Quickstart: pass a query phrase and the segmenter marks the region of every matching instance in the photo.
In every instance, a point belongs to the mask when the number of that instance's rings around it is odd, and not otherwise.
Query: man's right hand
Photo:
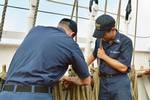
[[[80,78],[76,76],[77,77],[66,77],[62,78],[62,80],[63,82],[69,84],[73,84],[71,83],[78,85],[90,85],[91,83],[91,77],[90,76],[86,78],[82,79],[80,79]]]

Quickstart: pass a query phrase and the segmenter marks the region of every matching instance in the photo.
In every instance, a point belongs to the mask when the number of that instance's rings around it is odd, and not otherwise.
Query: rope
[[[78,23],[78,0],[76,0],[76,23]],[[77,43],[77,36],[76,34],[75,40]]]
[[[71,15],[71,19],[73,19],[74,15],[75,7],[76,9],[76,17],[75,15],[76,20],[75,18],[76,23],[78,23],[78,6],[79,8],[78,4],[78,0],[74,0],[74,2]],[[77,34],[75,37],[75,41],[77,42]]]
[[[71,19],[73,19],[75,9],[76,7],[76,16],[75,17],[76,19],[75,20],[77,24],[78,20],[78,0],[74,0],[74,2],[71,15]],[[69,75],[72,75],[74,72],[72,68],[74,67],[71,66]],[[75,37],[75,41],[77,42],[77,34]]]
[[[52,14],[62,16],[70,17],[70,15],[69,14],[65,14],[53,12],[41,10],[38,10],[38,12],[49,14]],[[8,7],[16,9],[29,10],[28,8],[20,7],[8,5]],[[80,17],[80,15],[78,18],[86,20],[89,20],[89,18],[84,17]],[[0,4],[0,6],[5,6],[1,4]],[[74,15],[73,17],[75,17]]]
[[[74,2],[71,15],[71,19],[73,19],[73,17],[75,9],[76,4],[76,0],[74,0]]]
[[[137,30],[137,26],[138,12],[138,0],[137,0],[136,5],[136,13],[135,26],[135,30],[134,41],[133,54],[133,63],[132,68],[133,66],[132,74],[133,78],[132,83],[133,81],[132,85],[134,86],[132,86],[133,92],[133,100],[138,100],[138,91],[137,86],[138,88],[137,83],[137,74],[135,70],[135,54],[136,42]]]
[[[5,0],[5,1],[3,9],[1,21],[0,26],[0,42],[1,40],[3,29],[5,19],[7,7],[8,5],[8,0]]]
[[[118,12],[117,17],[117,29],[119,30],[120,25],[120,21],[121,9],[121,0],[119,0]]]
[[[133,67],[135,67],[134,64],[135,66],[135,54],[136,42],[137,30],[137,26],[138,14],[138,0],[137,0],[136,5],[136,13],[135,26],[135,30],[134,41],[134,45],[133,50],[134,48],[133,55]],[[134,69],[135,69],[136,68],[134,68]]]
[[[34,27],[36,23],[36,21],[38,10],[40,0],[37,0],[35,11],[34,17],[33,26]]]
[[[53,14],[63,16],[70,17],[70,15],[66,14],[59,13],[47,11],[42,10],[38,10],[38,12],[46,13],[49,14]],[[29,8],[21,7],[16,6],[8,5],[8,7],[16,9],[29,10]],[[88,20],[90,19],[85,17],[80,16],[82,17],[79,16],[78,18]],[[118,14],[114,13],[107,11],[108,14],[116,15]],[[87,7],[79,6],[79,8],[88,9]],[[120,15],[120,17],[124,18],[126,16]],[[97,11],[104,12],[103,10],[99,10]],[[0,4],[0,6],[5,6],[2,4]],[[73,17],[75,17],[74,15]],[[50,2],[51,2],[51,1],[50,0]],[[70,4],[70,6],[71,6],[71,5]]]
[[[105,5],[104,14],[106,14],[107,10],[108,0],[105,0]]]

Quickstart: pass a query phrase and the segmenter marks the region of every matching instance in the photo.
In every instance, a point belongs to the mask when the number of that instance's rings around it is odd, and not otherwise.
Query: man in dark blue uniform
[[[115,27],[115,22],[114,18],[108,15],[102,15],[98,17],[96,21],[96,28],[93,36],[97,38],[95,45],[95,48],[92,55],[88,57],[88,65],[90,65],[97,57],[99,61],[100,60],[99,66],[100,68],[100,75],[101,79],[100,84],[100,96],[99,94],[100,100],[131,100],[131,96],[130,83],[127,73],[130,71],[130,67],[132,56],[132,54],[133,48],[131,39],[124,35],[118,32],[116,28]]]
[[[80,78],[76,77],[70,79],[77,81],[73,83],[76,83],[82,85],[89,85],[91,80],[87,65],[85,61],[82,53],[79,47],[75,41],[74,42],[73,38],[77,33],[77,24],[72,20],[64,18],[59,23],[57,28],[53,27],[50,27],[38,26],[34,28],[30,31],[26,37],[23,42],[17,50],[11,62],[7,75],[6,81],[0,93],[0,100],[52,100],[51,88],[57,83],[64,74],[70,64],[74,66],[72,67],[79,77]],[[69,80],[70,78],[66,78],[64,79]]]

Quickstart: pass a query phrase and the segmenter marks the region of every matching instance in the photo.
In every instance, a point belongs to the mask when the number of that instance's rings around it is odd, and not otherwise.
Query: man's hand
[[[82,84],[79,78],[77,77],[64,77],[63,79],[63,83],[67,84],[65,83],[69,84],[73,84],[82,85]]]
[[[98,58],[103,59],[107,56],[103,48],[103,47],[99,48],[98,47],[98,51],[97,54]]]
[[[61,78],[60,81],[61,81],[65,88],[66,89],[73,85],[73,83],[71,81],[70,77],[65,76]]]
[[[102,47],[100,49],[99,47],[97,54],[98,58],[103,59],[109,66],[110,64],[110,68],[111,67],[122,73],[126,73],[128,69],[128,67],[117,60],[112,58],[107,55]]]
[[[62,78],[62,81],[65,83],[70,84],[83,85],[90,85],[91,83],[91,77],[89,75],[88,77],[84,79],[80,79],[80,78],[76,76],[74,77],[66,77]]]

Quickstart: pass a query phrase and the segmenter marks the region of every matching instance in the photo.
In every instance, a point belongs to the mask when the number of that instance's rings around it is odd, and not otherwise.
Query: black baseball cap
[[[68,22],[68,25],[71,30],[77,34],[77,23],[76,22],[72,20],[67,18],[63,18],[60,22],[60,23],[64,21],[64,22]]]
[[[115,26],[115,22],[114,18],[109,15],[104,14],[100,16],[96,19],[95,28],[95,30],[93,36],[93,37],[98,38],[102,38],[104,33],[104,32],[108,31],[113,27]]]

